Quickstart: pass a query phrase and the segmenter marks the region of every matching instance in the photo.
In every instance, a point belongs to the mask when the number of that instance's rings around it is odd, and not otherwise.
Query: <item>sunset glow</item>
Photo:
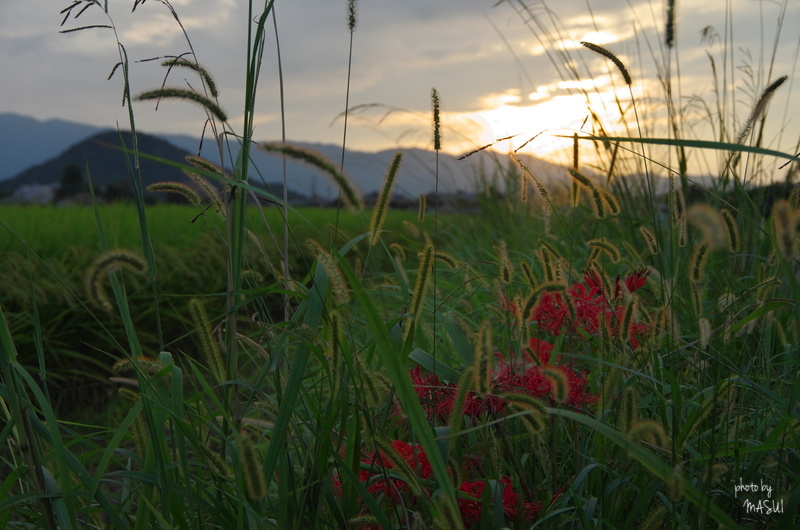
[[[489,95],[481,99],[483,110],[471,112],[453,112],[445,114],[445,119],[449,126],[468,133],[463,142],[449,143],[450,152],[466,151],[490,144],[494,150],[505,152],[516,150],[523,146],[522,152],[545,158],[559,158],[560,153],[571,150],[572,139],[558,137],[578,132],[591,133],[591,112],[602,120],[604,129],[608,132],[623,128],[618,103],[622,101],[623,107],[630,98],[630,92],[627,86],[613,88],[609,75],[602,75],[597,78],[558,82],[552,85],[541,86],[523,98],[515,91]],[[512,137],[501,142],[496,140]],[[640,91],[634,88],[634,94]]]

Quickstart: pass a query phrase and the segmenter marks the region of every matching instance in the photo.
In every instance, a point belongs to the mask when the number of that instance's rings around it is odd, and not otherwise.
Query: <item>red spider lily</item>
[[[401,457],[416,474],[423,479],[428,479],[433,476],[433,472],[427,457],[424,452],[421,446],[416,444],[413,445],[399,440],[396,440],[391,444]]]
[[[628,293],[632,293],[641,288],[646,282],[649,272],[647,269],[640,269],[627,276],[624,281]],[[621,292],[621,287],[618,275],[615,280],[615,299],[620,297]]]
[[[500,353],[496,354],[498,361],[492,377],[493,391],[484,398],[473,391],[468,391],[461,414],[475,418],[482,416],[495,416],[504,410],[505,402],[496,395],[505,392],[523,393],[546,400],[555,405],[552,395],[552,386],[549,380],[541,374],[540,365],[551,365],[551,353],[555,346],[546,341],[535,338],[529,341],[529,350],[538,358],[538,363],[526,355],[527,362],[523,363],[508,362]],[[434,374],[424,373],[418,365],[410,371],[410,377],[416,393],[430,422],[446,422],[453,410],[456,390],[454,385],[442,381]],[[553,360],[552,365],[561,369],[567,377],[569,392],[566,404],[579,409],[597,401],[597,397],[586,391],[587,380],[585,372],[577,373],[558,356]]]
[[[427,416],[429,421],[446,422],[453,410],[456,391],[455,385],[441,381],[437,375],[428,373],[423,374],[421,369],[418,365],[409,372],[414,389]],[[494,395],[489,395],[484,398],[480,397],[475,391],[469,391],[463,405],[462,414],[475,417],[485,414],[492,415],[499,413],[505,405],[501,399]]]
[[[641,269],[627,276],[623,282],[616,278],[613,298],[605,293],[602,280],[597,272],[592,270],[584,272],[584,281],[573,285],[567,292],[575,312],[575,319],[571,316],[568,305],[562,293],[545,293],[532,312],[531,319],[537,323],[540,330],[554,336],[565,334],[574,335],[579,329],[595,336],[604,325],[613,337],[619,333],[619,326],[625,310],[621,297],[623,287],[629,293],[633,293],[643,286],[649,274],[647,270]],[[646,324],[633,323],[630,332],[630,343],[633,348],[638,348],[638,338],[645,334],[648,328]],[[510,310],[514,311],[515,305],[509,304]]]
[[[501,496],[504,514],[509,519],[516,521],[522,521],[536,519],[541,509],[541,504],[537,502],[526,502],[520,503],[520,495],[513,490],[510,477],[504,476],[498,482],[502,489]],[[468,495],[460,496],[458,502],[460,513],[465,526],[469,527],[479,522],[481,517],[483,492],[488,482],[482,481],[463,481],[459,487],[459,491]]]
[[[511,392],[528,394],[535,397],[549,400],[552,406],[556,404],[552,397],[552,383],[541,374],[540,365],[550,365],[551,355],[554,346],[540,339],[532,338],[529,344],[529,350],[537,355],[539,364],[531,363],[526,364],[512,363],[505,360],[502,356],[498,355],[498,367],[493,378],[497,392]],[[578,373],[561,362],[561,356],[558,356],[551,365],[561,368],[567,377],[569,393],[565,404],[579,409],[597,401],[598,397],[586,391],[587,380],[584,372]]]
[[[387,479],[387,476],[395,466],[387,456],[377,452],[362,459],[362,463],[371,469],[362,469],[359,478],[366,486],[369,493],[376,497],[382,496],[394,503],[401,502],[402,498],[406,498],[410,488],[405,482],[395,478]],[[537,502],[523,502],[513,488],[510,477],[504,476],[499,481],[503,510],[507,518],[514,521],[523,521],[535,519],[541,510],[541,504]],[[487,481],[463,481],[459,484],[458,491],[464,494],[458,497],[458,506],[465,526],[471,526],[479,522],[483,508],[482,500]],[[406,443],[400,440],[394,440],[392,446],[418,477],[424,480],[432,477],[433,473],[425,453],[419,445]],[[333,476],[334,490],[339,496],[342,492],[339,477]],[[432,493],[428,490],[424,490],[428,496]]]
[[[395,465],[386,455],[378,452],[369,457],[362,459],[362,463],[368,465],[370,469],[361,469],[359,476],[362,483],[368,484],[367,489],[372,495],[382,494],[397,502],[410,488],[405,481],[394,478],[386,480],[386,470],[394,469]],[[433,474],[432,469],[426,456],[419,445],[412,445],[396,439],[392,444],[395,450],[415,474],[423,479],[430,479]]]

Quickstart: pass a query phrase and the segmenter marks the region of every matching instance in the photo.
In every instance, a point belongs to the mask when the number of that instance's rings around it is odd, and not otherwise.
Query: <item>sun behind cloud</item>
[[[491,144],[493,149],[506,152],[516,150],[524,145],[523,151],[543,158],[559,159],[561,154],[571,152],[572,139],[559,137],[581,131],[590,132],[592,127],[584,127],[591,118],[592,114],[608,121],[603,127],[620,120],[617,100],[625,100],[630,95],[612,86],[609,75],[601,75],[596,78],[560,82],[540,87],[523,97],[516,89],[484,96],[480,101],[481,110],[466,112],[451,112],[446,114],[445,118],[449,124],[465,132],[474,145],[480,146]],[[466,150],[473,148],[465,144],[451,147]]]

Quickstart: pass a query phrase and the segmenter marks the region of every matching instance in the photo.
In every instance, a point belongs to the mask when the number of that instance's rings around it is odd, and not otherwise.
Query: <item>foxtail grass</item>
[[[363,203],[359,192],[349,178],[339,169],[334,166],[332,162],[327,159],[321,154],[309,149],[286,143],[263,143],[258,146],[268,152],[284,154],[294,159],[308,164],[318,169],[334,183],[342,192],[342,196],[349,207],[358,210],[363,209]]]
[[[394,156],[386,175],[384,183],[378,196],[370,222],[370,242],[373,246],[377,244],[379,240],[381,230],[385,220],[395,178],[402,159],[402,153],[398,152]]]

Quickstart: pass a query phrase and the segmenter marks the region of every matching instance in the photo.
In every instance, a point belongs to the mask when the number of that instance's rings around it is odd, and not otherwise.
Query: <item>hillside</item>
[[[75,144],[57,156],[24,171],[12,178],[0,182],[0,191],[11,192],[22,184],[55,184],[59,182],[66,167],[73,164],[81,168],[85,179],[88,171],[95,186],[100,187],[111,185],[124,186],[129,181],[128,162],[125,152],[121,148],[122,144],[132,146],[132,138],[129,132],[118,133],[110,131],[97,134]],[[146,134],[139,134],[139,147],[141,152],[173,162],[183,163],[187,152],[165,141]],[[180,170],[170,166],[143,158],[140,161],[143,183],[146,186],[155,182],[169,180],[186,180]]]
[[[84,169],[88,163],[93,180],[98,185],[128,182],[127,163],[119,150],[120,140],[118,132],[101,132],[92,126],[56,120],[44,121],[8,113],[0,113],[0,158],[5,162],[0,168],[0,193],[10,194],[21,184],[58,183],[66,166],[73,163]],[[445,152],[438,155],[438,190],[441,194],[476,193],[508,166],[508,157],[488,150],[462,160]],[[422,149],[403,148],[403,161],[396,179],[395,193],[414,200],[421,194],[430,194],[436,187],[436,154]],[[345,156],[345,171],[364,196],[374,192],[381,187],[387,169],[396,150],[391,149],[378,152],[346,151]],[[299,198],[315,196],[323,200],[336,198],[336,190],[318,170],[298,162],[287,160],[286,175],[289,191]],[[197,154],[201,146],[199,138],[183,135],[154,135],[140,133],[140,152],[175,162],[182,162],[187,153]],[[269,184],[283,181],[283,159],[254,148],[252,152],[251,181],[256,186],[268,187],[271,191],[282,190],[282,185]],[[544,182],[564,181],[564,171],[562,167],[530,156],[522,155],[525,164]],[[182,174],[176,169],[143,159],[142,165],[145,184],[163,180],[183,180]],[[301,147],[314,150],[329,158],[338,166],[341,159],[341,146],[298,142]],[[221,157],[213,142],[206,138],[202,145],[201,155],[218,164]],[[230,168],[237,153],[225,154],[224,166]],[[130,133],[121,133],[125,143],[130,146]],[[22,168],[12,173],[8,171],[14,168]]]

